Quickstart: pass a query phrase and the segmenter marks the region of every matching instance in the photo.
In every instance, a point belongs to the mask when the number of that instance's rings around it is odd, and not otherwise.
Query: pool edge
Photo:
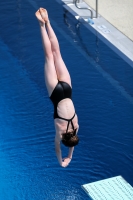
[[[83,23],[86,28],[87,28],[100,39],[117,54],[127,63],[132,67],[133,67],[133,42],[125,35],[116,28],[111,24],[104,18],[102,16],[98,15],[98,18],[93,18],[94,24],[90,24],[86,21],[90,17],[90,13],[88,13],[88,10],[79,9],[75,7],[75,5],[67,1],[67,3],[64,2],[66,1],[60,0],[55,0],[59,3],[63,5],[62,6],[76,18],[79,18],[76,20],[81,22],[79,23]],[[88,5],[84,2],[80,4],[80,7],[82,7],[82,5],[88,7]],[[84,18],[82,18],[82,16],[86,16],[86,19]],[[93,10],[92,8],[93,12],[96,12]]]

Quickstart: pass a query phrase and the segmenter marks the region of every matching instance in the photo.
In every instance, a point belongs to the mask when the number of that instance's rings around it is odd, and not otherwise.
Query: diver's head
[[[77,145],[79,143],[79,139],[77,135],[76,134],[76,130],[78,129],[76,129],[72,131],[67,133],[62,134],[62,142],[65,146],[69,147],[73,147]]]

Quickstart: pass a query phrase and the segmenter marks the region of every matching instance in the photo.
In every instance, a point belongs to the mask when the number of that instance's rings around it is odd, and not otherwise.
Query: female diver
[[[71,79],[69,73],[63,60],[61,56],[58,41],[54,32],[51,26],[46,9],[42,8],[40,8],[35,14],[39,22],[41,31],[42,40],[45,56],[45,63],[44,67],[45,77],[45,81],[49,96],[54,106],[54,121],[56,133],[55,138],[55,149],[57,157],[59,164],[63,167],[67,167],[70,162],[72,158],[74,147],[74,146],[78,144],[79,140],[77,134],[79,128],[77,115],[76,115],[74,106],[71,98],[72,94],[72,90]],[[65,146],[69,147],[68,157],[63,159],[62,158],[60,144],[61,140]]]

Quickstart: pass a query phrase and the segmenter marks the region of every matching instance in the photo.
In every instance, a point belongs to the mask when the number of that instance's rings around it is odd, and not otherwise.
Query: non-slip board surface
[[[133,200],[133,187],[127,182],[125,180],[122,176],[117,176],[115,177],[91,183],[85,184],[81,186],[88,195],[94,200]]]

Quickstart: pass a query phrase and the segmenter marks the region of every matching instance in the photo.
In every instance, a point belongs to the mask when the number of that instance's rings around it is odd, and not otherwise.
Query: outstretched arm
[[[56,135],[55,140],[55,150],[58,161],[61,166],[62,166],[62,155],[60,145],[60,141],[58,137]]]
[[[72,159],[73,151],[74,151],[74,147],[70,147],[69,150],[68,155],[69,156],[63,159],[63,164],[66,166],[68,166]]]
[[[75,147],[71,147],[69,148],[68,157],[63,160],[67,163],[67,165],[71,162],[73,154],[74,148]],[[77,129],[76,134],[78,133],[79,127],[78,125]]]
[[[74,148],[75,147],[70,147],[68,153],[68,157],[62,159],[62,154],[60,146],[60,140],[61,142],[60,134],[57,134],[56,132],[55,141],[55,148],[56,154],[59,164],[63,167],[67,167],[71,161],[72,159]],[[77,134],[79,127],[79,125],[76,132],[76,134]]]
[[[62,154],[60,146],[60,139],[57,134],[55,137],[55,148],[56,154],[59,164],[63,167],[67,167],[71,160],[74,148],[75,147],[69,148],[69,150],[68,157],[63,159],[62,158]]]
[[[72,159],[73,151],[74,151],[74,147],[70,147],[69,150],[68,154],[68,158]]]

